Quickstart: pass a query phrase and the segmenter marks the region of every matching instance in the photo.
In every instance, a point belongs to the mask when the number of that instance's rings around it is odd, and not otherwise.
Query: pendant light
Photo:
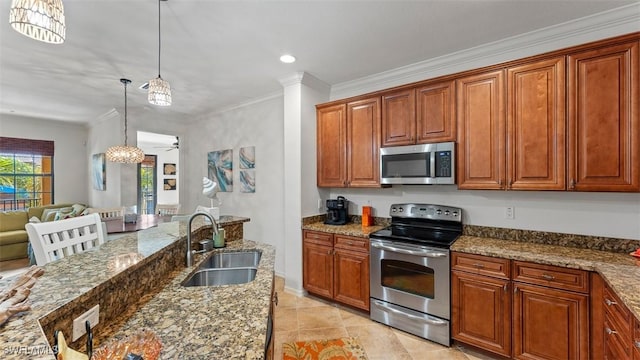
[[[59,44],[64,43],[66,29],[64,11],[62,0],[13,0],[11,5],[9,22],[13,29],[22,34],[36,40],[48,43]]]
[[[124,146],[113,146],[108,148],[106,152],[106,157],[108,161],[120,163],[141,163],[144,159],[144,152],[140,148],[127,145],[127,85],[132,81],[124,78],[119,81],[124,84],[125,104],[124,131]]]
[[[170,106],[172,101],[171,96],[171,91],[170,84],[165,80],[161,78],[160,71],[161,45],[161,33],[160,0],[158,0],[158,70],[158,77],[149,81],[148,96],[148,101],[152,104],[162,106]]]

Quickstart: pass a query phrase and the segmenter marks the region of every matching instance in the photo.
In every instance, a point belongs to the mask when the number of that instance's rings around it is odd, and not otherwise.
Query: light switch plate
[[[90,327],[92,328],[99,323],[99,304],[98,304],[78,317],[73,320],[73,324],[72,341],[76,340],[86,333],[86,329],[85,322],[88,321],[90,322]]]

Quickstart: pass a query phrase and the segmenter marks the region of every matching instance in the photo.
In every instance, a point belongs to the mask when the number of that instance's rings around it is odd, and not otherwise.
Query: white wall
[[[0,136],[54,141],[54,203],[89,203],[88,188],[90,184],[90,174],[88,166],[90,155],[86,147],[87,129],[84,125],[73,124],[45,119],[46,120],[2,114],[0,118]]]
[[[246,106],[221,113],[204,116],[188,128],[187,139],[181,138],[181,155],[188,160],[182,162],[182,187],[186,190],[186,194],[181,193],[181,200],[184,206],[183,211],[193,211],[197,205],[210,206],[210,200],[202,194],[202,178],[207,176],[207,153],[218,150],[233,149],[233,192],[218,192],[218,198],[222,201],[221,214],[248,217],[252,220],[244,224],[244,238],[267,243],[277,247],[276,271],[281,273],[284,256],[283,235],[283,202],[284,194],[283,169],[284,146],[283,105],[282,95],[277,95]],[[255,169],[256,193],[240,193],[238,155],[240,147],[255,146],[256,165]]]
[[[124,144],[124,134],[120,131],[122,120],[120,115],[114,108],[112,110],[94,121],[88,130],[87,143],[89,157],[94,154],[105,153],[108,147]],[[104,191],[94,189],[90,182],[88,186],[89,198],[89,204],[93,207],[104,208],[121,206],[120,204],[122,183],[121,176],[121,169],[122,165],[106,161],[106,187]],[[90,159],[87,167],[90,169]],[[91,175],[89,174],[89,181]],[[125,205],[132,205],[135,203]]]

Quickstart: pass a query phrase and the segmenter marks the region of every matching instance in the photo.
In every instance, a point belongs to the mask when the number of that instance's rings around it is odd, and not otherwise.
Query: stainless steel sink
[[[195,286],[215,286],[247,283],[254,280],[258,269],[254,267],[236,267],[234,268],[220,268],[199,270],[193,274],[182,283],[182,286],[188,287]]]
[[[200,270],[201,269],[230,268],[243,267],[258,267],[261,256],[261,251],[255,250],[247,250],[245,251],[214,253],[199,265]]]

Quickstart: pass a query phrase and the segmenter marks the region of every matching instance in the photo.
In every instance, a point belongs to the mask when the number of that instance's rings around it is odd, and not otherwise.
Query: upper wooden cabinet
[[[504,189],[505,167],[505,134],[504,85],[504,70],[499,70],[470,76],[457,80],[456,88],[457,92],[458,156],[457,163],[458,185],[460,189]]]
[[[435,142],[456,141],[454,80],[429,84],[414,88],[401,90],[382,94],[382,147],[408,145]]]
[[[640,155],[639,92],[639,44],[637,40],[629,43],[608,46],[569,55],[568,59],[569,127],[569,190],[584,191],[640,191]]]
[[[379,187],[380,183],[379,175],[380,97],[373,97],[367,99],[317,108],[317,187]]]

